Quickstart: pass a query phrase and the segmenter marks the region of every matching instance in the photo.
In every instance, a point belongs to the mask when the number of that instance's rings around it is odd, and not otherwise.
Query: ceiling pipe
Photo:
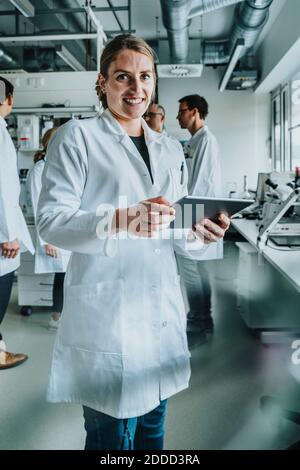
[[[191,23],[191,18],[220,8],[240,2],[242,0],[203,0],[199,5],[199,0],[161,0],[162,18],[164,26],[167,30],[169,43],[171,63],[176,64],[187,63],[189,38],[188,35],[188,29]]]
[[[161,0],[162,15],[164,27],[167,29],[169,42],[171,62],[175,64],[187,63],[189,38],[188,37],[188,29],[191,22],[191,18],[231,5],[236,4],[234,23],[230,33],[229,39],[218,41],[203,41],[202,56],[200,59],[205,65],[223,64],[228,63],[236,43],[238,39],[244,39],[245,46],[240,55],[243,55],[254,45],[269,16],[269,8],[273,0],[202,0],[201,4],[198,0]]]
[[[190,4],[188,18],[190,19],[196,16],[199,16],[221,8],[235,4],[240,2],[243,0],[205,0],[201,2],[198,1],[200,0],[190,0],[189,3]]]
[[[234,22],[230,34],[229,39],[225,41],[204,41],[202,49],[202,61],[207,65],[221,64],[228,63],[228,62],[238,39],[244,39],[245,45],[239,58],[246,54],[249,49],[254,46],[259,36],[269,17],[269,9],[273,1],[274,0],[247,0],[237,5],[235,11]]]

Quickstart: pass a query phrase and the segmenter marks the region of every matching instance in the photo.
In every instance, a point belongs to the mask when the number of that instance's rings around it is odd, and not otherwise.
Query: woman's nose
[[[134,90],[132,91],[136,92],[141,90],[141,83],[139,79],[132,79],[130,86],[131,90]]]

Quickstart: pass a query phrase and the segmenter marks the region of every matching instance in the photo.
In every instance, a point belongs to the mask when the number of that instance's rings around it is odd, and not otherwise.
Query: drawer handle
[[[54,285],[50,283],[46,283],[40,282],[39,285],[44,286],[52,286]]]
[[[52,302],[52,299],[49,299],[41,298],[38,300],[48,302]]]

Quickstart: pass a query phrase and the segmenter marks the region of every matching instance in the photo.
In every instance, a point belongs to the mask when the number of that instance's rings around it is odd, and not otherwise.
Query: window
[[[281,87],[272,94],[272,151],[273,169],[277,171],[291,171],[290,143],[290,132],[289,128],[290,122],[290,84],[288,83]]]
[[[291,125],[289,129],[291,137],[291,153],[292,169],[295,169],[296,166],[300,167],[300,73],[298,73],[291,83]]]
[[[300,167],[300,72],[287,83],[283,85],[273,92],[271,100],[272,104],[272,155],[273,169],[277,171],[290,171],[294,172],[296,167]]]

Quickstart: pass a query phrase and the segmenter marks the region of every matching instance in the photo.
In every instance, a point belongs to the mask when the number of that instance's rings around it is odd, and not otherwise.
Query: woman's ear
[[[104,77],[100,72],[98,75],[98,84],[102,93],[105,94],[106,90],[106,83],[105,83],[106,81]]]

